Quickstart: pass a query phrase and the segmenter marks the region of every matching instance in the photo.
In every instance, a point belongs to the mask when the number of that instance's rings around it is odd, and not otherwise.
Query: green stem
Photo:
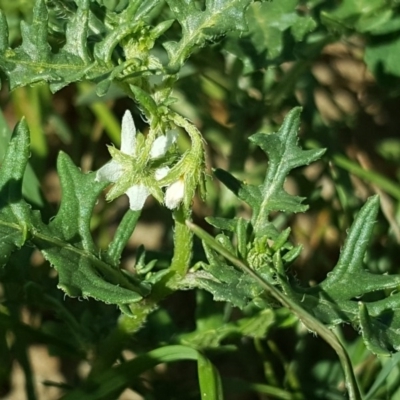
[[[92,368],[91,375],[95,376],[100,371],[104,371],[112,365],[121,352],[130,336],[142,327],[150,313],[157,308],[159,302],[174,292],[174,287],[179,280],[185,275],[190,265],[192,253],[193,234],[190,229],[186,226],[185,220],[190,217],[190,211],[182,207],[174,212],[175,225],[174,236],[174,254],[169,271],[160,281],[155,284],[150,295],[138,303],[131,304],[130,309],[134,317],[129,317],[124,314],[121,315],[118,326],[108,337],[102,344]]]
[[[334,349],[338,356],[342,365],[344,372],[345,378],[350,400],[361,400],[361,396],[349,356],[335,334],[290,298],[282,293],[278,290],[243,261],[238,259],[219,243],[210,235],[202,229],[189,221],[185,222],[193,232],[208,245],[228,260],[236,267],[254,278],[266,291],[270,295],[299,318],[308,329],[316,333],[320,336]]]
[[[157,308],[159,302],[169,295],[173,293],[177,283],[181,278],[185,276],[190,264],[192,253],[193,234],[184,221],[190,216],[190,211],[182,207],[173,212],[175,221],[174,240],[174,254],[169,271],[165,276],[153,286],[151,295],[145,298],[141,302],[135,303],[130,305],[131,313],[135,316],[134,318],[121,315],[120,324],[120,328],[128,334],[132,334],[141,328],[147,317],[153,310]]]
[[[186,224],[186,219],[190,218],[190,211],[181,207],[174,212],[175,225],[174,244],[174,254],[170,268],[171,278],[178,279],[185,276],[190,265],[192,254],[193,234]]]
[[[363,169],[360,165],[350,160],[346,157],[342,155],[337,154],[333,156],[333,160],[336,165],[357,176],[367,181],[376,185],[382,189],[382,190],[391,195],[398,200],[400,200],[400,189],[398,183],[392,181],[386,178],[380,174],[373,171]]]

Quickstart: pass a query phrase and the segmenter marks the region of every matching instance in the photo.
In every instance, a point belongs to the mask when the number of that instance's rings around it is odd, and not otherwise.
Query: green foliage
[[[197,361],[201,398],[204,399],[212,398],[218,400],[223,399],[219,374],[209,360],[196,350],[185,346],[166,346],[147,353],[121,365],[115,367],[87,382],[85,386],[74,391],[61,398],[65,400],[82,399],[80,398],[95,399],[114,398],[118,397],[121,393],[132,381],[132,377],[137,376],[158,364],[165,363],[169,363],[181,360],[190,360]]]
[[[33,203],[38,205],[42,205],[42,200],[41,195],[39,189],[39,181],[33,170],[31,165],[28,163],[26,167],[25,173],[22,182],[22,191],[23,195],[27,198]],[[7,123],[1,112],[0,114],[0,129],[3,133],[2,138],[2,146],[0,146],[0,160],[4,159],[6,149],[8,146],[9,141],[11,137],[11,130],[8,128]]]
[[[13,251],[23,246],[29,235],[29,225],[31,221],[30,209],[29,205],[22,200],[22,181],[29,154],[29,135],[28,128],[25,121],[21,121],[15,130],[15,134],[11,139],[1,169],[2,173],[0,179],[1,205],[2,225],[1,223],[2,235],[1,250],[3,267]]]
[[[248,0],[206,0],[204,10],[199,10],[198,6],[195,2],[187,0],[167,0],[168,4],[182,27],[182,38],[180,42],[168,42],[164,43],[170,59],[169,66],[172,70],[178,69],[193,50],[194,47],[202,47],[207,41],[215,39],[233,30],[240,33],[246,30],[247,26],[244,16],[244,12],[250,3]]]
[[[276,230],[269,220],[269,214],[274,211],[291,212],[304,212],[308,206],[300,204],[305,198],[290,195],[284,190],[283,186],[287,176],[291,170],[297,167],[309,164],[322,156],[325,150],[309,150],[305,151],[299,148],[297,144],[298,139],[297,134],[299,127],[299,115],[301,110],[298,108],[291,111],[287,116],[281,128],[277,133],[269,134],[261,133],[251,136],[250,140],[261,148],[269,157],[269,167],[263,185],[257,186],[244,184],[223,171],[216,171],[216,176],[242,200],[249,204],[253,209],[252,222],[255,238],[266,236],[274,239],[278,236]]]
[[[376,275],[366,270],[363,264],[364,255],[369,245],[379,205],[379,201],[376,196],[369,199],[358,214],[349,232],[336,266],[323,282],[305,291],[297,288],[293,291],[286,285],[287,290],[291,291],[288,295],[293,295],[297,301],[301,300],[306,309],[326,324],[331,326],[342,323],[351,323],[355,328],[360,327],[367,346],[377,354],[388,355],[399,347],[399,338],[397,332],[398,321],[399,317],[396,312],[398,295],[389,293],[400,284],[400,275]],[[368,299],[368,293],[381,293],[374,302]]]
[[[0,1],[0,78],[4,84],[0,96],[0,360],[0,391],[10,383],[14,360],[23,368],[28,400],[39,398],[27,350],[38,343],[46,345],[50,353],[74,366],[74,379],[45,384],[59,388],[63,399],[116,399],[128,388],[145,398],[224,399],[244,392],[284,399],[363,398],[398,398],[400,393],[397,353],[390,361],[378,357],[391,355],[400,349],[398,244],[400,240],[398,217],[400,162],[396,142],[398,100],[400,9],[398,0],[307,0],[165,0],[60,0]],[[162,217],[161,242],[150,250],[135,243],[150,238],[149,224]],[[54,201],[45,189],[54,166],[62,193]],[[106,159],[103,126],[116,147],[109,146],[112,159]],[[215,168],[212,175],[224,185],[207,180],[206,158]],[[90,365],[89,375],[78,374],[77,367],[83,361]],[[118,120],[127,107],[129,111],[121,135]],[[112,205],[99,201],[104,190]],[[7,123],[19,120],[12,134]],[[148,196],[153,196],[143,211],[139,209]],[[339,359],[331,356],[325,345],[331,346]],[[323,341],[306,334],[303,326]],[[197,191],[205,206],[198,207]],[[360,179],[351,182],[349,173]]]
[[[316,21],[310,16],[302,16],[297,13],[295,9],[298,2],[295,0],[285,1],[255,2],[247,9],[246,18],[248,22],[249,29],[244,39],[235,37],[237,33],[230,38],[227,49],[230,52],[234,54],[242,60],[244,69],[244,73],[250,73],[267,66],[272,65],[279,59],[293,59],[293,53],[288,49],[291,49],[291,44],[285,35],[288,30],[290,33],[290,38],[295,42],[300,42],[304,40],[305,36],[316,28]]]
[[[136,81],[141,76],[165,73],[161,61],[148,53],[157,38],[170,28],[173,20],[164,21],[153,28],[143,17],[157,5],[157,1],[149,0],[143,2],[131,1],[122,12],[108,10],[105,19],[107,23],[102,23],[96,16],[96,7],[88,0],[76,1],[77,10],[73,13],[63,1],[55,1],[53,12],[66,12],[70,15],[65,30],[65,43],[55,54],[48,41],[48,27],[49,13],[44,0],[37,0],[34,7],[32,24],[22,21],[21,30],[22,44],[14,49],[9,47],[8,28],[5,16],[0,12],[0,66],[8,78],[11,89],[42,81],[50,83],[50,88],[54,92],[69,84],[83,79],[98,82],[98,94],[105,94],[112,81],[131,83]],[[215,39],[231,30],[244,31],[246,27],[244,13],[251,0],[225,1],[207,1],[204,11],[199,10],[195,2],[172,1],[168,3],[177,21],[182,25],[182,37],[179,42],[169,41],[164,43],[169,59],[165,70],[172,74],[178,72],[185,60],[196,49],[203,46],[207,41]],[[88,41],[92,34],[97,35],[94,46]],[[143,43],[136,42],[142,36]]]
[[[149,11],[155,4],[154,0],[141,3],[134,1],[121,13],[108,16],[108,27],[101,22],[90,7],[92,3],[88,0],[78,1],[76,11],[72,13],[66,25],[65,32],[65,43],[57,52],[53,52],[48,41],[48,26],[49,14],[44,0],[35,1],[32,24],[28,24],[23,21],[21,28],[22,44],[15,49],[9,48],[7,24],[4,15],[1,15],[0,34],[1,67],[8,77],[11,89],[37,82],[48,82],[52,91],[54,92],[71,83],[84,79],[100,82],[100,88],[105,85],[108,87],[112,80],[121,80],[127,72],[140,75],[146,72],[140,64],[148,58],[147,54],[134,54],[138,59],[139,64],[125,61],[118,64],[112,60],[113,53],[121,40],[129,36],[134,37],[146,29],[140,21],[143,14]],[[150,33],[146,49],[150,49],[152,41],[164,31],[169,26],[164,24]],[[55,2],[55,13],[60,12],[59,7],[64,10],[64,2]],[[90,38],[95,33],[97,40],[93,47],[90,43]],[[129,47],[126,52],[133,50]]]
[[[73,19],[69,22],[66,34],[66,43],[57,54],[53,53],[48,42],[48,11],[44,0],[36,2],[33,13],[33,19],[31,24],[22,21],[21,28],[22,43],[16,50],[8,47],[8,32],[6,20],[2,15],[1,31],[0,33],[2,46],[0,48],[2,52],[1,59],[2,69],[8,77],[11,89],[21,86],[43,81],[49,82],[53,91],[58,90],[70,83],[81,79],[90,76],[90,70],[95,66],[89,56],[87,47],[89,1],[83,1]],[[106,72],[102,70],[91,76],[98,76]]]
[[[123,305],[138,301],[149,292],[149,287],[144,283],[138,282],[134,276],[116,269],[116,265],[106,263],[107,256],[102,257],[94,244],[90,231],[90,219],[97,199],[105,184],[95,183],[93,174],[84,174],[76,168],[66,154],[60,153],[58,167],[63,193],[63,199],[58,213],[48,225],[42,222],[41,215],[35,211],[23,200],[21,191],[22,181],[29,154],[29,132],[26,124],[23,120],[15,129],[5,156],[1,169],[0,189],[2,194],[1,223],[3,239],[1,243],[2,263],[4,265],[13,252],[22,247],[28,240],[33,243],[40,249],[47,260],[57,269],[59,276],[59,287],[72,296],[90,297],[121,306],[123,310],[128,310]]]
[[[397,35],[400,31],[400,14],[398,5],[388,6],[389,3],[381,0],[374,1],[350,1],[344,2],[334,12],[323,13],[323,20],[329,29],[341,32],[350,32],[355,30],[364,33],[368,35],[368,42],[365,53],[365,61],[369,68],[378,78],[383,79],[385,74],[400,76],[399,61],[398,57],[400,42]]]
[[[268,134],[256,134],[250,138],[269,156],[268,170],[263,184],[258,187],[243,184],[225,173],[219,175],[227,186],[241,199],[245,201],[252,207],[253,213],[250,223],[239,219],[229,221],[212,219],[210,223],[221,229],[231,231],[236,228],[237,245],[235,249],[228,236],[221,234],[216,237],[217,245],[205,240],[204,245],[209,264],[203,266],[208,275],[198,272],[198,279],[190,278],[196,285],[213,293],[215,300],[229,301],[235,306],[243,308],[254,299],[259,306],[266,306],[263,289],[254,285],[254,278],[237,269],[217,254],[220,246],[237,258],[243,260],[263,278],[271,284],[280,286],[287,296],[301,306],[320,321],[331,327],[343,323],[351,323],[356,329],[361,328],[366,345],[373,351],[379,354],[389,354],[400,345],[397,333],[399,316],[393,311],[397,308],[397,295],[384,296],[387,291],[395,289],[400,283],[400,275],[375,275],[364,269],[363,260],[369,245],[380,202],[376,196],[369,199],[358,214],[349,232],[336,266],[321,283],[306,289],[288,281],[287,269],[300,252],[288,240],[290,230],[282,231],[279,236],[276,228],[269,218],[273,211],[297,212],[304,211],[307,207],[301,204],[302,198],[286,193],[283,188],[283,183],[291,170],[316,160],[324,153],[320,150],[302,150],[296,145],[299,125],[299,109],[295,110],[287,115],[278,133]],[[371,301],[363,297],[376,292],[383,293],[377,300]],[[282,262],[278,262],[278,257],[282,256]]]

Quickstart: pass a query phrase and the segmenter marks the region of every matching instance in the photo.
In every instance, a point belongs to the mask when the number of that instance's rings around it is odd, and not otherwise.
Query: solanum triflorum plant
[[[111,160],[96,171],[84,174],[64,152],[59,154],[57,166],[62,188],[62,199],[58,212],[49,223],[44,223],[40,212],[33,209],[22,196],[22,182],[30,151],[28,126],[23,119],[15,128],[0,170],[0,259],[3,266],[7,264],[11,255],[25,246],[35,246],[58,272],[58,287],[70,296],[94,299],[118,306],[122,312],[119,328],[126,337],[138,330],[162,299],[175,291],[201,288],[211,293],[216,301],[223,301],[242,309],[250,305],[259,310],[257,317],[264,318],[263,311],[278,305],[285,307],[302,321],[308,329],[322,336],[338,353],[344,369],[351,399],[360,397],[347,353],[329,328],[348,322],[361,331],[365,342],[374,353],[387,354],[400,348],[400,294],[389,295],[400,283],[400,276],[374,275],[363,268],[363,259],[372,231],[379,205],[377,196],[370,198],[356,216],[335,268],[320,284],[307,288],[299,286],[290,272],[291,265],[302,251],[290,241],[290,228],[278,229],[275,219],[276,213],[292,214],[308,210],[302,197],[291,195],[284,190],[284,181],[292,170],[318,160],[324,153],[323,149],[303,150],[298,144],[300,108],[290,110],[277,133],[256,133],[249,139],[268,155],[268,168],[262,185],[245,184],[224,170],[216,170],[214,175],[251,208],[251,218],[224,219],[217,215],[208,219],[210,224],[222,231],[214,238],[191,222],[192,203],[197,191],[204,196],[205,162],[203,137],[195,125],[176,111],[172,93],[182,67],[194,51],[232,31],[240,35],[247,30],[246,12],[253,0],[206,0],[203,7],[191,0],[166,0],[169,19],[164,20],[157,0],[130,0],[121,10],[101,9],[88,0],[76,0],[74,7],[69,7],[71,2],[55,1],[50,13],[44,0],[35,0],[32,24],[23,22],[21,26],[22,44],[15,48],[10,46],[6,17],[0,12],[0,67],[12,88],[46,82],[54,92],[69,84],[84,80],[95,82],[97,95],[104,95],[112,84],[117,85],[135,102],[149,128],[147,135],[138,132],[129,109],[124,115],[121,124],[121,148],[109,146]],[[136,269],[121,270],[121,257],[149,194],[170,211],[174,219],[174,254],[168,266],[156,272],[151,271],[157,260],[144,263],[144,257],[138,257]],[[108,186],[107,200],[112,201],[123,194],[129,197],[129,206],[112,240],[104,251],[98,248],[92,236],[90,222],[97,199]],[[57,27],[65,36],[65,42],[54,52],[49,43],[48,32],[60,7],[65,6],[62,11],[66,19],[65,29]],[[207,261],[192,265],[193,232],[202,239]],[[175,142],[180,134],[190,138],[190,147],[181,154]],[[367,301],[365,295],[379,291],[383,294],[379,300]],[[181,35],[170,29],[175,21],[181,26]],[[162,42],[161,36],[168,31],[173,39]],[[167,54],[151,50],[162,45]],[[219,344],[220,337],[211,342]]]

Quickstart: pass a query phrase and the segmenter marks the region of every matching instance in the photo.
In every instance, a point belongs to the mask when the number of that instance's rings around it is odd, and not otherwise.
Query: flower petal
[[[131,187],[126,191],[127,196],[129,197],[130,209],[134,211],[137,211],[142,209],[147,198],[150,193],[147,187],[143,185],[135,185]]]
[[[164,167],[158,168],[155,172],[155,178],[156,180],[160,180],[164,178],[168,173],[170,169],[170,168],[166,166]]]
[[[96,174],[95,181],[99,182],[103,181],[104,182],[116,182],[123,174],[123,170],[121,166],[117,161],[111,160],[111,161],[107,163],[96,172]]]
[[[165,195],[165,204],[169,209],[173,209],[177,208],[182,201],[184,197],[185,191],[184,182],[181,178],[179,180],[170,185],[167,189]]]
[[[153,159],[163,156],[167,151],[172,144],[176,141],[178,133],[174,130],[171,130],[166,133],[166,135],[160,136],[153,142],[152,147],[150,153],[150,157]]]
[[[125,154],[133,156],[135,154],[136,140],[136,129],[133,118],[131,113],[128,109],[124,115],[122,120],[121,137],[121,152],[125,153]]]
[[[150,152],[150,158],[154,159],[163,156],[166,152],[168,148],[167,145],[167,137],[163,135],[163,136],[158,137],[153,143]]]

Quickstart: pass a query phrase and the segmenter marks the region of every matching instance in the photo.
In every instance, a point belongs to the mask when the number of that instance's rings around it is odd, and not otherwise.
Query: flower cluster
[[[159,182],[167,176],[170,168],[163,160],[172,144],[176,141],[177,135],[175,131],[171,130],[151,141],[145,139],[143,135],[137,132],[131,113],[127,110],[122,118],[121,141],[121,149],[119,150],[110,145],[109,149],[112,159],[97,171],[95,180],[115,183],[107,195],[107,199],[111,200],[125,193],[129,197],[130,209],[135,210],[141,210],[148,196],[153,195],[158,201],[163,202],[164,198],[162,187],[167,186],[165,194],[165,205],[171,209],[177,208],[181,203],[185,194],[185,187],[183,179],[179,179],[169,185]]]

